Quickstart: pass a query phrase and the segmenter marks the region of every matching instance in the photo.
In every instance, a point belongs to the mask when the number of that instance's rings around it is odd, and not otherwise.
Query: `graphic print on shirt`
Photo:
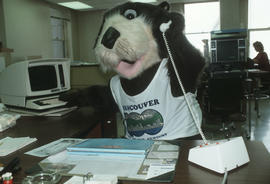
[[[134,136],[139,137],[143,135],[143,134],[154,135],[158,134],[162,129],[164,125],[164,121],[162,115],[157,111],[153,109],[147,109],[140,114],[136,112],[126,113],[125,112],[125,117],[127,126],[127,130],[130,136]]]

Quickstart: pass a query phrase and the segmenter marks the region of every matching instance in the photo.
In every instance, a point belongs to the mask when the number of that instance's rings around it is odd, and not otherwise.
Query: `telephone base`
[[[232,138],[229,140],[224,140],[214,143],[206,145],[201,145],[196,147],[189,150],[189,154],[188,159],[191,162],[201,166],[219,173],[225,173],[226,169],[228,171],[232,170],[249,162],[249,158],[248,154],[244,141],[242,137],[235,137],[237,138]]]

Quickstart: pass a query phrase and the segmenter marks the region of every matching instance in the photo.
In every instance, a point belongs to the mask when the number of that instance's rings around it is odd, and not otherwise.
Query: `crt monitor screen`
[[[29,77],[31,89],[33,91],[37,91],[48,90],[52,89],[57,88],[57,77],[56,70],[54,65],[42,65],[40,66],[35,66],[29,67],[28,71],[29,73]]]
[[[225,62],[228,61],[238,61],[238,40],[221,40],[217,42],[217,61]]]

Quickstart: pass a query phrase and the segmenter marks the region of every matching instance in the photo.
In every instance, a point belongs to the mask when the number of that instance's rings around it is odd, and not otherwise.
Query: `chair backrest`
[[[241,100],[243,96],[243,92],[242,79],[240,78],[226,78],[222,79],[218,78],[220,79],[210,79],[208,85],[208,95],[210,108],[210,112],[225,113],[233,113],[240,112],[241,108]]]

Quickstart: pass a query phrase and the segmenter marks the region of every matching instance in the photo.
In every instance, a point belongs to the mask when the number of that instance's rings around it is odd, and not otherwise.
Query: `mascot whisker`
[[[60,98],[66,101],[71,105],[84,106],[91,106],[100,111],[116,113],[119,110],[123,117],[126,130],[126,138],[133,139],[147,139],[170,140],[181,138],[188,138],[196,136],[199,132],[184,97],[187,95],[195,117],[200,126],[202,115],[199,104],[196,99],[196,90],[199,83],[200,75],[204,69],[205,63],[201,53],[190,44],[184,34],[184,18],[181,14],[169,11],[169,4],[165,2],[155,5],[140,3],[133,3],[129,2],[118,6],[108,11],[104,15],[103,22],[99,31],[94,48],[97,60],[104,71],[113,71],[117,73],[110,81],[108,86],[94,86],[69,94],[63,94]],[[167,50],[165,42],[160,29],[160,25],[170,21],[170,25],[165,34],[167,41],[170,46],[170,53],[173,57],[184,90],[182,90],[178,82],[176,74]]]

